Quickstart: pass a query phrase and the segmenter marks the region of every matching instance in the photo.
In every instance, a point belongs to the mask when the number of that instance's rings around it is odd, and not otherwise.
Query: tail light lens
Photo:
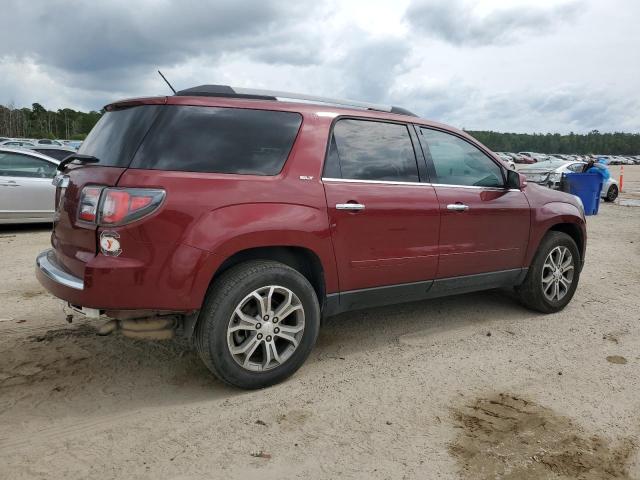
[[[95,223],[96,221],[101,192],[105,187],[97,186],[88,186],[83,188],[81,193],[78,214],[79,220],[86,222]]]
[[[156,189],[134,189],[130,188],[118,189],[107,188],[104,192],[101,204],[99,224],[112,226],[126,224],[139,219],[149,214],[158,208],[162,202],[165,196],[164,190]]]
[[[111,188],[87,186],[82,191],[78,216],[80,220],[95,223],[101,226],[117,226],[130,223],[150,214],[160,206],[165,196],[165,191],[160,189],[132,188]]]

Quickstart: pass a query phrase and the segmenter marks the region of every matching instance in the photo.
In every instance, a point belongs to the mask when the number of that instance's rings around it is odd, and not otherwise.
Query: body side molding
[[[528,272],[528,268],[521,268],[501,271],[484,273],[448,278],[377,287],[336,293],[327,295],[322,316],[326,317],[349,311],[428,299],[504,287],[516,286],[522,283]]]

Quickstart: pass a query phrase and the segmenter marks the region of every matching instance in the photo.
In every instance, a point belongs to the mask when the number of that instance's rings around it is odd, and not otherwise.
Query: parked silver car
[[[13,147],[30,147],[35,146],[35,143],[25,140],[5,140],[7,141],[0,142],[0,146]]]
[[[35,142],[39,145],[48,145],[63,146],[63,144],[62,142],[58,140],[44,139],[40,139]]]
[[[54,213],[55,188],[52,184],[52,180],[56,173],[57,166],[60,162],[55,159],[31,150],[19,148],[0,147],[0,224],[21,223],[52,222]]]
[[[555,189],[559,189],[563,173],[567,173],[572,172],[577,173],[581,172],[586,162],[578,162],[564,161],[560,159],[552,159],[525,166],[518,171],[526,176],[528,181]],[[619,191],[618,182],[611,176],[604,184],[602,189],[601,196],[605,201],[613,202],[617,198]]]
[[[55,159],[61,161],[69,155],[77,153],[76,150],[69,147],[64,146],[50,145],[38,145],[31,147],[24,147]]]

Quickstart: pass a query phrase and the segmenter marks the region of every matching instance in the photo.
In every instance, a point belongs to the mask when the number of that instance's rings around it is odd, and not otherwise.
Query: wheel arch
[[[584,262],[587,238],[586,224],[585,217],[576,204],[565,201],[547,201],[541,204],[541,198],[534,198],[532,211],[530,235],[523,267],[529,268],[543,239],[551,231],[558,231],[568,235],[577,243],[582,265]],[[546,190],[539,186],[539,189],[533,189],[533,193],[546,200],[541,194]],[[565,196],[568,194],[550,191],[558,196]]]
[[[582,264],[584,260],[585,240],[586,240],[582,230],[577,224],[565,222],[566,223],[558,223],[551,226],[546,232],[555,231],[564,233],[570,236],[574,241],[578,247],[580,254]]]
[[[320,257],[313,251],[305,247],[297,246],[267,246],[249,248],[238,251],[226,258],[220,265],[214,273],[211,279],[210,285],[213,285],[216,280],[226,271],[235,266],[248,261],[257,260],[273,260],[284,264],[298,271],[309,281],[317,295],[320,305],[322,305],[326,294],[325,274]]]
[[[213,273],[203,296],[205,300],[217,280],[223,273],[240,264],[256,260],[273,260],[284,264],[298,271],[309,281],[317,296],[321,311],[324,309],[327,288],[324,269],[319,255],[311,249],[299,246],[283,245],[255,247],[239,250],[228,256],[219,265]],[[199,310],[185,317],[183,332],[185,337],[191,339],[200,320]]]

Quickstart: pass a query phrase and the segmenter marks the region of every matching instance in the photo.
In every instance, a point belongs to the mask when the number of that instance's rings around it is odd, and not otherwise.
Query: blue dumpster
[[[563,190],[579,197],[583,203],[586,215],[597,215],[600,202],[600,198],[603,182],[603,177],[597,173],[565,173],[563,177],[564,185]]]

